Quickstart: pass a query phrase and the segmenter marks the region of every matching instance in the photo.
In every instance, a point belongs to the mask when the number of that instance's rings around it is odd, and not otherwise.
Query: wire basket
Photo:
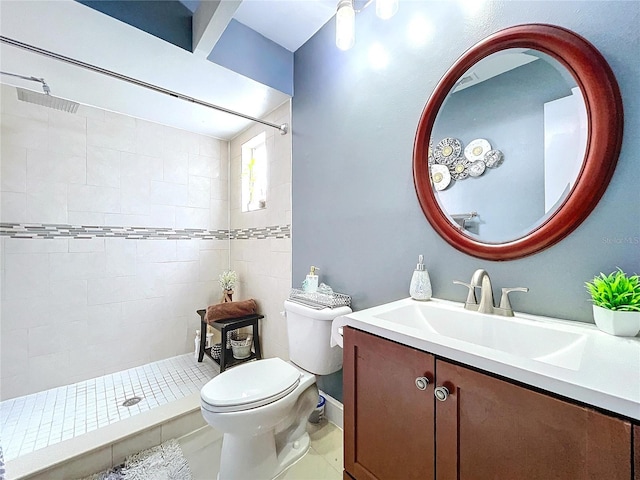
[[[326,294],[317,292],[312,293],[297,289],[291,289],[289,300],[315,309],[332,308],[343,306],[350,306],[351,302],[351,297],[345,294],[334,292],[330,294]]]
[[[237,359],[243,359],[247,358],[251,355],[252,339],[252,334],[238,332],[234,331],[231,337],[231,345],[232,349],[233,357]]]

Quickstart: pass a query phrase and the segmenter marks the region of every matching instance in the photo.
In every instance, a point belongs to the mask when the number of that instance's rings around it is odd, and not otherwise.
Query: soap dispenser
[[[429,275],[423,262],[423,255],[419,255],[419,261],[412,276],[409,293],[411,297],[416,300],[429,300],[432,295],[432,289]]]
[[[309,293],[313,293],[317,292],[318,286],[318,276],[316,271],[320,269],[314,266],[310,266],[310,273],[306,277],[305,281],[303,283],[303,290]]]

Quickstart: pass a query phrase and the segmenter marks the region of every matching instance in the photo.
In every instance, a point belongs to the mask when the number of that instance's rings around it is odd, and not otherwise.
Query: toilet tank
[[[319,310],[286,300],[284,304],[285,308],[288,336],[290,361],[305,370],[317,375],[325,375],[333,373],[342,368],[342,349],[338,346],[331,347],[330,343],[331,335],[331,325],[334,318],[353,312],[349,307],[326,308]]]

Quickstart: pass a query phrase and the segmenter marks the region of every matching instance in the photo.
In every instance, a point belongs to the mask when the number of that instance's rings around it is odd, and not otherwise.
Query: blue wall
[[[356,16],[356,47],[344,53],[335,47],[333,20],[295,53],[293,113],[293,219],[293,285],[299,285],[311,264],[320,267],[321,280],[340,292],[351,293],[355,310],[407,297],[410,279],[418,254],[424,254],[436,297],[464,302],[466,289],[452,284],[453,280],[468,281],[476,268],[485,267],[491,275],[497,295],[501,287],[529,286],[529,294],[514,295],[512,303],[516,310],[592,323],[591,307],[582,283],[600,272],[610,272],[618,266],[629,272],[640,272],[640,101],[640,65],[639,46],[640,2],[603,1],[559,2],[537,1],[490,1],[477,13],[469,16],[458,2],[401,2],[398,14],[388,21],[378,20],[371,6]],[[542,252],[516,261],[494,262],[477,259],[455,250],[437,235],[423,215],[415,194],[412,175],[412,147],[418,121],[425,104],[439,79],[463,52],[493,32],[519,23],[551,23],[569,28],[586,38],[602,52],[619,80],[625,110],[625,132],[619,163],[607,192],[589,218],[565,240]],[[423,14],[433,28],[430,41],[420,47],[410,46],[406,38],[409,23],[416,14]],[[369,64],[369,49],[377,41],[390,52],[388,67],[375,71]],[[342,398],[339,384],[323,386],[333,395]]]
[[[221,37],[210,54],[207,58],[211,61],[245,76],[276,89],[288,95],[293,95],[293,70],[294,60],[293,53],[235,20],[231,20]]]

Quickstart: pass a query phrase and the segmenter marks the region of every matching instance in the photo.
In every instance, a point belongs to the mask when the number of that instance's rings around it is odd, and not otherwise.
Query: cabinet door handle
[[[442,401],[446,401],[449,395],[449,390],[444,386],[439,386],[434,389],[434,394],[437,400]]]
[[[430,382],[428,378],[423,376],[422,377],[418,377],[415,379],[415,383],[416,387],[420,390],[426,390]]]

